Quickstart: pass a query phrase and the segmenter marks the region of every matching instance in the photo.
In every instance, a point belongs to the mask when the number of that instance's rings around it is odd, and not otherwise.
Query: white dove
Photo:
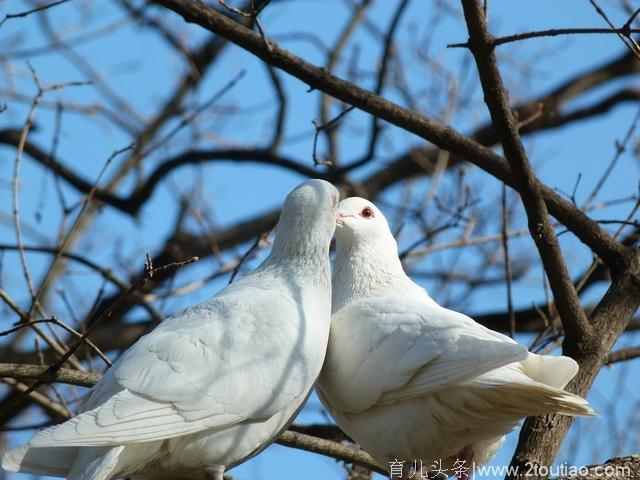
[[[5,470],[60,476],[75,480],[100,480],[126,476],[152,479],[223,478],[223,472],[258,453],[276,439],[303,405],[321,369],[329,334],[331,293],[328,251],[335,227],[338,192],[330,183],[312,179],[295,188],[285,200],[270,255],[255,271],[225,288],[210,300],[188,309],[168,319],[128,349],[90,392],[79,415],[61,424],[39,432],[25,446],[7,450],[1,463]]]
[[[405,274],[398,256],[397,244],[382,213],[370,201],[354,197],[341,201],[337,211],[336,250],[333,279],[333,312],[327,356],[317,385],[321,399],[340,427],[385,469],[404,461],[405,475],[410,468],[439,469],[450,472],[463,465],[472,474],[472,466],[490,462],[501,445],[504,435],[516,428],[523,417],[554,412],[567,415],[596,415],[585,399],[562,390],[579,369],[572,358],[533,354],[508,337],[488,329],[463,314],[441,307]]]

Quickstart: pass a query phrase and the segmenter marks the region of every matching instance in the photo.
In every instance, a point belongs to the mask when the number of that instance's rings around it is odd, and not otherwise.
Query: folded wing
[[[306,394],[303,384],[281,378],[287,373],[287,363],[295,353],[280,346],[295,344],[291,339],[298,334],[294,321],[297,310],[292,299],[270,295],[259,289],[239,295],[216,297],[212,301],[187,310],[165,322],[141,339],[124,354],[92,392],[85,404],[85,412],[62,424],[42,431],[31,439],[29,446],[104,446],[144,442],[170,438],[209,429],[219,430],[240,423],[269,417],[283,408],[297,396]],[[276,341],[268,335],[275,335],[282,341]]]
[[[332,316],[331,340],[320,388],[330,396],[332,407],[344,412],[361,412],[375,405],[382,405],[425,395],[450,386],[465,382],[504,365],[525,359],[529,353],[525,347],[498,333],[488,330],[462,314],[423,302],[395,296],[387,296],[350,303]],[[347,384],[353,388],[347,389],[337,387]]]

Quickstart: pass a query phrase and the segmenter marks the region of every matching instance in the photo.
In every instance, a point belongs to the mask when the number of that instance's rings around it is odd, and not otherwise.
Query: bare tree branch
[[[622,362],[640,357],[640,347],[632,347],[618,350],[610,353],[607,358],[606,363],[608,365],[615,363]]]
[[[102,376],[98,373],[86,372],[65,368],[61,368],[56,371],[51,371],[48,366],[44,366],[23,364],[0,363],[0,377],[7,377],[24,380],[39,380],[45,383],[51,383],[55,382],[86,387],[91,387],[97,383]]]
[[[201,3],[182,0],[156,0],[156,3],[166,6],[184,17],[186,21],[196,23],[226,38],[270,64],[284,70],[308,84],[313,88],[320,90],[432,142],[440,147],[464,157],[511,187],[515,186],[510,170],[503,158],[469,138],[461,135],[450,127],[431,120],[371,93],[353,84],[328,73],[272,43],[268,47],[260,36]],[[548,187],[542,187],[541,192],[550,212],[607,263],[623,266],[627,252],[591,219],[576,207],[565,200]]]
[[[619,28],[570,28],[550,29],[538,31],[526,32],[500,37],[493,38],[489,46],[493,48],[508,43],[543,37],[552,37],[566,35],[593,34],[612,34],[628,36],[632,34],[640,33],[640,29],[634,29],[627,26]],[[449,48],[470,48],[470,43],[467,42],[463,43],[457,43],[448,45]]]
[[[7,20],[17,18],[23,18],[33,13],[37,13],[67,2],[68,0],[59,0],[52,2],[36,7],[29,10],[17,13],[11,14],[6,14],[0,22],[0,28]]]
[[[110,188],[95,188],[94,198],[110,205],[121,211],[135,216],[149,199],[160,182],[173,171],[184,166],[219,161],[242,162],[252,162],[278,166],[301,174],[308,177],[320,177],[324,176],[313,169],[292,159],[277,155],[270,149],[225,149],[221,150],[190,150],[162,162],[151,172],[147,180],[138,187],[126,198],[111,193]],[[94,187],[92,183],[82,178],[71,170],[58,160],[52,157],[33,143],[24,142],[24,151],[41,164],[50,169],[82,193],[90,193]],[[0,130],[0,143],[15,145],[20,143],[20,133],[17,129]]]
[[[475,59],[484,93],[484,97],[492,119],[492,123],[499,137],[509,165],[516,189],[520,195],[527,214],[529,229],[538,250],[555,299],[566,335],[570,341],[581,341],[584,336],[590,334],[590,327],[572,282],[566,265],[542,195],[542,186],[531,166],[519,135],[515,120],[510,109],[505,90],[493,50],[493,38],[488,29],[482,6],[478,0],[466,0],[462,2],[470,39],[470,49]]]

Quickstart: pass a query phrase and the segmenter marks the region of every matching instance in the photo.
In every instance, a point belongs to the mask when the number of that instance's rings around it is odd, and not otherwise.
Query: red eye
[[[361,216],[366,219],[369,219],[374,217],[374,213],[372,209],[369,207],[364,207],[360,213],[360,217]]]

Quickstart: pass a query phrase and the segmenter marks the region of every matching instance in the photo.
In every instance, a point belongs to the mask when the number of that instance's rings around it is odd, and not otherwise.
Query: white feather
[[[20,471],[26,473],[41,475],[49,474],[47,475],[65,476],[68,472],[73,464],[79,450],[75,447],[54,449],[43,448],[45,449],[32,448],[26,445],[23,446],[14,448],[7,451],[2,458],[2,468],[7,471]]]
[[[465,315],[441,307],[405,274],[397,254],[397,245],[381,212],[365,199],[351,198],[341,202],[338,209],[337,252],[334,268],[332,325],[326,361],[318,381],[319,396],[342,429],[362,446],[383,468],[396,459],[411,462],[422,459],[425,466],[441,460],[443,468],[451,468],[465,446],[472,449],[476,465],[487,462],[494,456],[502,442],[502,437],[515,428],[524,416],[556,412],[568,415],[595,415],[585,399],[562,390],[579,368],[570,358],[534,355],[508,337],[483,327]],[[374,215],[361,214],[364,208],[370,208]]]
[[[329,244],[335,225],[335,210],[338,198],[338,191],[326,181],[310,180],[291,192],[284,204],[271,254],[256,271],[233,283],[209,301],[188,309],[165,321],[127,350],[94,388],[83,403],[80,415],[62,424],[40,431],[26,446],[4,452],[3,468],[13,471],[31,471],[83,480],[104,480],[118,476],[136,475],[146,478],[200,477],[205,472],[216,475],[254,455],[271,442],[290,422],[307,397],[321,369],[328,338],[330,313]],[[58,453],[64,461],[55,464]]]

